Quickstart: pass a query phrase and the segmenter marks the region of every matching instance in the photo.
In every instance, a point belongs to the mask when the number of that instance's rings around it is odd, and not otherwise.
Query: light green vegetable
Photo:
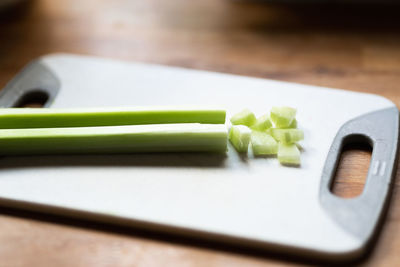
[[[296,114],[296,109],[289,107],[272,107],[270,115],[271,119],[277,128],[285,128],[290,127],[290,126],[295,118]]]
[[[304,134],[302,130],[296,129],[277,129],[275,128],[270,130],[271,135],[275,138],[275,140],[288,144],[294,143],[300,141],[304,139]]]
[[[254,114],[248,109],[245,109],[231,117],[231,119],[230,120],[233,125],[244,125],[250,127],[256,123],[256,118]]]
[[[295,143],[300,152],[303,152],[304,151],[304,147],[299,143]]]
[[[296,145],[297,144],[289,144],[279,143],[278,154],[278,159],[281,164],[288,165],[300,165],[301,161],[300,160],[300,152]]]
[[[273,126],[268,115],[264,115],[258,118],[257,119],[254,125],[252,126],[251,127],[252,130],[261,131],[265,131]]]
[[[283,129],[296,129],[298,126],[297,119],[293,119],[292,123],[287,127],[280,128]]]
[[[253,154],[257,156],[260,155],[273,155],[277,154],[278,150],[278,144],[273,137],[272,137],[268,134],[264,132],[256,131],[252,131],[251,136],[251,142],[252,146]]]
[[[172,107],[164,106],[166,107],[108,108],[79,108],[61,109],[45,108],[41,109],[37,108],[8,108],[0,109],[0,129],[35,128],[75,127],[100,126],[129,125],[179,123],[192,123],[221,124],[225,123],[225,110],[221,109],[208,109],[192,107]]]
[[[148,152],[216,152],[225,153],[227,149],[227,127],[223,124],[163,124],[120,126],[76,127],[64,128],[46,128],[24,129],[0,129],[0,155],[22,155],[45,154],[80,154],[103,153],[125,153]]]
[[[229,139],[232,144],[239,153],[244,153],[248,151],[248,147],[250,142],[251,132],[251,131],[247,126],[241,125],[235,125],[233,126],[232,126],[230,131],[229,134]]]

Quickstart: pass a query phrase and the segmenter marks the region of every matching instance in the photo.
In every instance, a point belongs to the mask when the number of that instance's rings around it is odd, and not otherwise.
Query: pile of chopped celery
[[[250,143],[254,156],[276,156],[281,164],[286,165],[301,165],[300,152],[298,142],[304,139],[304,135],[303,131],[297,128],[296,109],[289,107],[273,107],[270,112],[257,118],[250,110],[246,109],[234,115],[231,119],[232,126],[229,135],[229,140],[238,152],[247,154]]]
[[[228,135],[227,128],[225,124],[225,110],[219,109],[160,107],[149,107],[135,108],[52,109],[24,109],[10,108],[0,109],[0,155],[66,154],[93,153],[127,153],[150,152],[216,152],[223,153],[227,151],[227,142],[228,138],[239,153],[247,153],[250,145],[255,156],[277,155],[279,162],[286,165],[300,165],[300,152],[296,143],[304,138],[303,131],[297,128],[296,109],[288,107],[273,107],[270,113],[257,118],[250,110],[246,109],[233,116],[231,120],[232,126]]]

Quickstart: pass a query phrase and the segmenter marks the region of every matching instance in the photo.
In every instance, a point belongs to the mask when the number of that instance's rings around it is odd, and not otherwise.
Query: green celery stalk
[[[227,150],[227,127],[223,124],[206,124],[189,123],[185,124],[162,124],[118,126],[79,127],[61,128],[10,129],[0,129],[0,155],[25,155],[48,154],[82,154],[105,153],[125,153],[148,152],[216,152],[225,153]]]
[[[158,124],[171,123],[193,123],[216,124],[224,124],[226,112],[222,109],[210,109],[191,107],[151,107],[103,108],[77,108],[61,109],[45,108],[41,109],[35,108],[8,108],[0,109],[0,129],[37,128],[72,127],[103,126],[126,125]]]

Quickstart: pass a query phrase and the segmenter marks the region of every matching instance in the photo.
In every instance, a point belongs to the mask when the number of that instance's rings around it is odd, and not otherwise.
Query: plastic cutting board
[[[0,107],[10,107],[28,95],[46,94],[49,99],[45,106],[59,108],[76,107],[171,105],[212,105],[227,108],[227,118],[244,108],[250,108],[258,115],[263,115],[273,106],[287,105],[297,108],[299,125],[305,132],[304,149],[301,168],[282,167],[275,158],[240,157],[230,145],[227,155],[181,154],[150,154],[74,156],[6,157],[0,159],[0,204],[8,206],[87,218],[231,243],[328,259],[348,259],[358,256],[364,252],[372,236],[376,231],[388,200],[394,172],[398,138],[398,110],[392,102],[380,96],[260,79],[178,68],[117,61],[72,55],[57,54],[42,57],[28,65],[0,92]],[[332,194],[329,189],[343,144],[362,137],[372,143],[373,153],[364,191],[358,198],[342,199]]]

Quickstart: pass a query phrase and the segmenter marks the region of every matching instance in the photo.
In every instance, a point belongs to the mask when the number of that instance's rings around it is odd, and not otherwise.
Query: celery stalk
[[[117,126],[81,127],[59,128],[10,129],[0,129],[0,155],[23,155],[46,154],[82,154],[105,153],[125,153],[148,152],[216,152],[225,153],[227,149],[227,127],[223,124],[164,124]]]
[[[60,109],[46,108],[42,109],[32,108],[8,108],[0,109],[0,129],[35,128],[75,127],[100,126],[128,125],[151,124],[178,123],[192,123],[221,124],[225,123],[225,110],[221,109],[213,109],[177,107],[170,107],[166,107],[106,108],[78,108]]]

